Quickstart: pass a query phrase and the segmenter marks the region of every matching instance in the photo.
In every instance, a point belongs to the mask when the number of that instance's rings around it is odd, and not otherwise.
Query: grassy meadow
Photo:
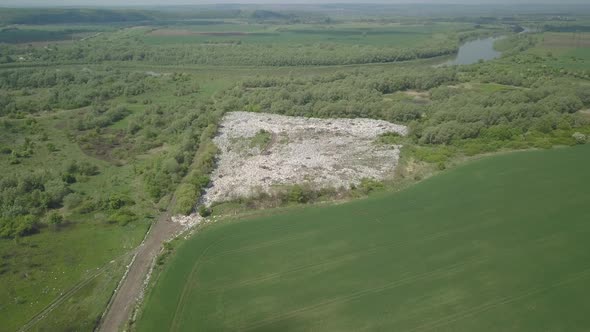
[[[541,42],[537,44],[535,48],[531,49],[530,52],[545,58],[546,65],[556,68],[570,70],[580,70],[587,69],[590,65],[590,32],[546,32],[542,34]]]
[[[498,331],[581,330],[590,323],[587,313],[590,309],[588,280],[590,276],[589,253],[584,249],[590,226],[590,211],[587,207],[590,158],[590,146],[512,153],[475,161],[431,178],[402,192],[381,194],[368,199],[329,207],[287,209],[276,215],[236,222],[228,221],[206,226],[180,247],[148,298],[137,331],[192,331],[196,330],[293,331],[313,330],[332,331],[387,330],[422,331]]]

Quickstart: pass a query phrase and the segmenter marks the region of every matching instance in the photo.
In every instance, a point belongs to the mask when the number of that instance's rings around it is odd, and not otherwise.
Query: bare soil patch
[[[203,197],[203,203],[208,205],[214,202],[221,202],[249,196],[261,191],[268,192],[278,186],[306,183],[312,183],[315,188],[346,188],[359,183],[364,178],[372,178],[382,180],[393,176],[398,160],[401,146],[381,145],[375,143],[375,139],[381,134],[392,132],[407,135],[407,127],[379,120],[365,119],[322,119],[284,116],[272,114],[241,112],[227,113],[222,122],[218,136],[214,140],[220,150],[218,166],[212,175],[212,185]],[[252,138],[262,131],[270,132],[272,136],[271,143],[262,148],[250,144]]]
[[[136,254],[128,267],[126,272],[114,294],[96,330],[105,332],[118,331],[123,327],[130,317],[139,301],[142,299],[145,286],[147,282],[147,278],[157,256],[161,249],[164,242],[171,239],[184,230],[186,226],[182,223],[174,221],[168,210],[156,221],[142,243],[136,250]]]

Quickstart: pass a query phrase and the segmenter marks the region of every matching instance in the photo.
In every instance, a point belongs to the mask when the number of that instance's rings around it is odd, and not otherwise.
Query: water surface
[[[480,60],[488,61],[497,58],[501,56],[501,52],[494,50],[494,43],[498,40],[505,38],[505,36],[501,36],[499,37],[491,37],[469,41],[461,45],[457,54],[453,59],[442,64],[442,66],[449,65],[466,65],[476,63]]]

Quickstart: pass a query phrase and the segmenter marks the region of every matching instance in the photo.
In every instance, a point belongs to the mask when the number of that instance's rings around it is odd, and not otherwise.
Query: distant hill
[[[154,19],[154,16],[147,12],[134,10],[118,10],[96,9],[46,9],[41,11],[37,9],[3,9],[0,13],[0,22],[4,24],[29,24],[33,25],[71,23],[98,23],[121,22],[126,22],[149,21]]]

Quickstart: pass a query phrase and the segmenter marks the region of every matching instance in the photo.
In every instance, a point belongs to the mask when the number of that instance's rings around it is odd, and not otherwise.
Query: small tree
[[[58,212],[57,211],[53,211],[48,215],[47,219],[47,223],[52,226],[55,227],[56,227],[62,224],[64,219],[62,215]]]
[[[587,141],[587,136],[581,133],[577,132],[572,135],[577,145],[578,144],[585,144]]]
[[[203,206],[200,207],[198,211],[199,211],[199,215],[204,218],[205,218],[210,216],[212,212],[211,209],[203,205]]]

